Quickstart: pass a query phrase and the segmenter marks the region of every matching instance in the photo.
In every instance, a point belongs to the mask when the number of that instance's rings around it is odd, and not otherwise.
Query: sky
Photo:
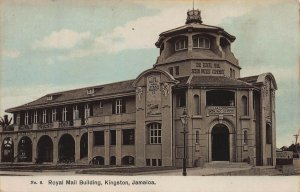
[[[49,93],[71,89],[136,78],[141,72],[152,67],[159,53],[154,44],[161,32],[184,25],[186,17],[186,11],[192,8],[192,0],[174,0],[170,1],[144,0],[123,0],[101,1],[91,0],[87,1],[79,0],[45,0],[41,1],[27,0],[5,0],[0,2],[0,115],[3,117],[5,109],[27,103]],[[299,90],[299,2],[295,0],[195,0],[195,7],[201,10],[202,20],[206,24],[222,27],[237,38],[232,45],[232,50],[239,61],[242,77],[260,74],[266,72],[272,72],[277,82],[276,105],[277,147],[288,146],[294,141],[293,135],[298,132],[300,115]]]

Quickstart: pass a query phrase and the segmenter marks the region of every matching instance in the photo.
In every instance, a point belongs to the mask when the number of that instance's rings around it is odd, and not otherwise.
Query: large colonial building
[[[231,44],[236,39],[222,28],[203,24],[198,10],[187,11],[187,19],[185,25],[162,33],[155,44],[160,51],[157,61],[152,68],[141,73],[136,79],[67,91],[48,94],[34,101],[18,107],[7,109],[6,112],[12,113],[14,118],[13,125],[1,131],[1,162],[41,162],[53,164],[71,162],[79,164],[120,165],[153,166],[181,166],[183,155],[183,125],[180,118],[185,111],[187,115],[186,133],[186,157],[188,166],[195,166],[202,162],[220,161],[239,162],[247,162],[252,165],[275,165],[275,151],[276,147],[275,134],[275,91],[277,87],[273,74],[269,73],[240,78],[241,67],[231,50]]]

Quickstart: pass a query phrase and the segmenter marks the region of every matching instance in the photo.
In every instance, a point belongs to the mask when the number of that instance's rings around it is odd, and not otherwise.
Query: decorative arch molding
[[[211,134],[212,130],[216,125],[220,124],[224,125],[228,128],[229,134],[234,134],[235,132],[235,130],[233,122],[232,122],[228,119],[226,118],[221,120],[217,118],[213,119],[209,124],[210,124],[209,128],[208,133]]]
[[[168,81],[169,82],[173,84],[176,84],[180,82],[176,80],[172,75],[165,71],[158,69],[149,69],[145,71],[140,74],[135,80],[132,85],[133,87],[137,87],[138,82],[139,82],[142,77],[153,73],[158,73],[163,74],[167,77]]]
[[[274,74],[267,72],[269,73],[264,73],[259,75],[257,79],[257,83],[262,83],[263,85],[265,81],[268,77],[270,79],[273,85],[275,90],[276,90],[278,89],[276,81],[273,75]]]
[[[30,135],[19,135],[16,141],[17,145],[21,140],[22,138],[26,138],[26,137],[30,139],[32,143],[34,139],[34,137]]]
[[[228,119],[214,118],[210,123],[210,124],[207,136],[208,136],[208,144],[209,158],[209,162],[213,161],[212,160],[212,131],[215,126],[219,124],[226,126],[228,130],[229,134],[229,160],[230,162],[234,162],[235,160],[234,148],[235,132],[234,124],[229,120]]]

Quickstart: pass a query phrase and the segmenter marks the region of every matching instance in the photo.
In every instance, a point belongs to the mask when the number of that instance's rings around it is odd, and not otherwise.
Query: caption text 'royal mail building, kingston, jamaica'
[[[136,79],[73,90],[48,94],[34,101],[18,107],[8,109],[5,111],[13,114],[13,124],[1,132],[1,162],[20,163],[29,162],[33,163],[38,162],[53,164],[72,162],[79,164],[117,165],[153,166],[182,166],[184,141],[183,137],[186,133],[186,155],[188,167],[197,166],[201,162],[223,161],[236,162],[247,162],[252,165],[275,165],[276,136],[275,117],[275,91],[277,87],[274,77],[269,73],[246,77],[240,77],[241,66],[231,51],[231,44],[236,39],[222,28],[203,24],[201,18],[199,10],[192,10],[187,12],[187,19],[185,25],[161,33],[155,45],[160,50],[160,54],[152,68],[141,73]],[[186,125],[181,122],[182,113],[186,114]]]

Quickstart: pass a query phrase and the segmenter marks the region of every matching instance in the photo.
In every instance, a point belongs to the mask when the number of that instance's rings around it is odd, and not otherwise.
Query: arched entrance
[[[26,136],[25,136],[21,138],[18,144],[18,162],[32,162],[32,142],[30,138]]]
[[[88,153],[88,133],[84,133],[81,138],[80,143],[80,158],[82,158],[87,157]]]
[[[59,161],[65,163],[74,162],[75,160],[75,142],[73,138],[70,134],[65,134],[60,138],[59,142],[58,147],[59,154],[58,152],[59,157]]]
[[[52,140],[49,136],[45,135],[39,139],[37,146],[37,157],[36,161],[40,163],[45,162],[53,162],[53,144]]]
[[[2,153],[1,151],[2,157],[2,162],[13,162],[14,160],[14,146],[13,139],[10,137],[8,137],[4,139],[2,145]]]
[[[211,132],[211,136],[212,154],[212,161],[229,161],[229,133],[228,128],[224,125],[222,124],[218,124],[214,126]]]

